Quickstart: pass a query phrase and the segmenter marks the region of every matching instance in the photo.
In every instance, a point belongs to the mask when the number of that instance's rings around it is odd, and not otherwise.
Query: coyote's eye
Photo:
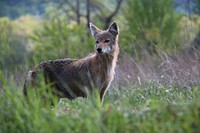
[[[98,41],[94,41],[98,44],[100,42]]]
[[[110,40],[105,40],[105,44],[106,43],[110,42]]]

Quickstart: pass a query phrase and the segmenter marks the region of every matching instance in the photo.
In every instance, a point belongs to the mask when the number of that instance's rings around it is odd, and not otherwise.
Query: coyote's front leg
[[[107,83],[107,82],[103,84],[101,89],[100,92],[100,98],[102,104],[103,102],[105,92],[106,93],[108,86],[109,88],[110,83]]]

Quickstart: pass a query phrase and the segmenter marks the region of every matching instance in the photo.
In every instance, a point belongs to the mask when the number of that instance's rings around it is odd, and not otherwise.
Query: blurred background
[[[148,82],[162,82],[167,84],[174,83],[183,84],[188,86],[192,84],[198,84],[200,80],[200,27],[200,0],[104,0],[103,2],[99,0],[13,0],[0,0],[0,88],[2,89],[5,84],[13,82],[22,89],[25,76],[28,70],[35,65],[44,60],[53,60],[59,58],[64,58],[68,57],[75,58],[80,58],[85,56],[94,50],[94,41],[92,36],[88,27],[89,22],[91,22],[101,29],[106,29],[113,20],[119,24],[120,30],[119,42],[120,46],[120,52],[114,85],[121,86],[136,84],[142,84]]]

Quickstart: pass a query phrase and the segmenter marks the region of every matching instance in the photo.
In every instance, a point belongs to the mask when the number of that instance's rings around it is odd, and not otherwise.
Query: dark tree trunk
[[[76,8],[77,22],[79,26],[80,24],[80,15],[81,17],[80,12],[80,0],[76,0]]]
[[[90,17],[90,0],[86,0],[86,13],[87,11],[86,16],[87,22],[87,26],[89,29]]]

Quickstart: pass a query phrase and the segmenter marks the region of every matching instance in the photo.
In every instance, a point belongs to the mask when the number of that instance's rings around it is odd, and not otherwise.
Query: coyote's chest
[[[96,87],[99,88],[100,88],[106,84],[108,84],[112,81],[114,74],[114,69],[113,60],[108,60],[108,57],[107,60],[102,60],[102,58],[97,60],[99,61],[97,62],[93,62],[91,67],[92,71],[92,75],[93,79],[94,82]]]

